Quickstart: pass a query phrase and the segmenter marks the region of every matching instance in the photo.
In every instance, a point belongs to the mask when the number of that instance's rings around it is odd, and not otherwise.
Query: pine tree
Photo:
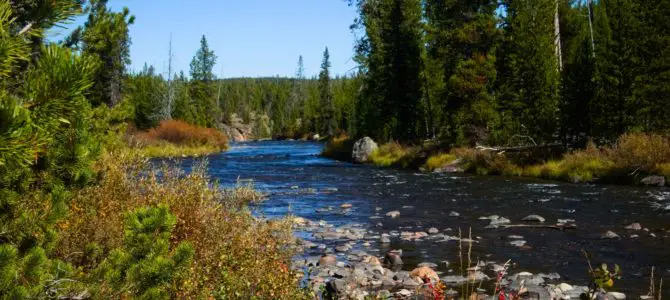
[[[220,107],[216,100],[216,90],[214,84],[215,77],[212,71],[217,58],[213,50],[210,51],[206,37],[203,35],[200,42],[200,47],[193,58],[190,64],[190,73],[191,77],[190,86],[190,96],[193,102],[195,114],[195,124],[208,127],[212,127],[221,121]]]
[[[200,42],[200,47],[193,58],[190,64],[190,75],[192,80],[197,81],[209,82],[213,81],[215,77],[213,73],[213,68],[216,63],[217,56],[215,55],[214,51],[209,49],[208,43],[206,37],[203,35]]]
[[[154,208],[140,208],[126,215],[124,229],[125,235],[123,248],[113,250],[105,260],[94,270],[94,275],[115,288],[115,292],[119,293],[118,297],[124,298],[124,293],[130,292],[131,296],[141,299],[170,299],[176,296],[168,294],[167,289],[180,276],[180,271],[184,270],[190,265],[194,252],[192,246],[184,241],[170,251],[170,236],[176,224],[176,219],[165,205]]]
[[[498,68],[500,81],[497,86],[502,113],[501,119],[502,125],[506,127],[505,135],[510,137],[520,135],[527,136],[538,142],[551,142],[555,140],[558,132],[559,100],[559,69],[555,51],[554,20],[556,7],[554,0],[507,0],[502,2],[506,10],[506,14],[503,26],[505,37],[498,56],[500,60]]]
[[[636,114],[637,120],[636,124],[638,128],[648,132],[659,132],[670,133],[670,107],[668,103],[670,99],[670,45],[670,21],[667,16],[670,12],[670,1],[665,0],[655,1],[648,1],[636,0],[637,6],[635,17],[636,21],[627,25],[631,26],[640,25],[640,30],[635,33],[637,49],[640,57],[637,61],[640,65],[633,83],[633,95],[635,105],[638,109]]]
[[[422,63],[421,58],[423,43],[421,25],[422,15],[421,0],[382,0],[380,1],[358,1],[360,17],[356,26],[365,30],[365,36],[356,44],[357,60],[361,66],[361,71],[365,73],[363,88],[357,109],[357,124],[363,134],[368,134],[379,140],[397,139],[403,141],[413,141],[425,136],[422,113],[422,83],[421,79]]]
[[[121,99],[122,82],[126,72],[126,66],[130,64],[130,48],[131,40],[129,34],[129,25],[133,25],[135,18],[125,6],[121,12],[114,12],[106,7],[108,0],[92,0],[90,6],[90,13],[83,29],[74,32],[81,35],[82,53],[97,59],[99,67],[95,75],[95,83],[91,92],[90,101],[95,105],[106,104],[111,107],[117,104]],[[77,44],[72,35],[69,44]]]
[[[319,75],[319,86],[321,109],[321,116],[322,132],[324,132],[331,136],[333,135],[336,124],[334,113],[335,113],[332,90],[331,88],[330,69],[331,65],[329,52],[327,46],[323,53],[323,58]]]
[[[428,51],[431,63],[441,67],[441,77],[444,83],[437,85],[443,89],[436,95],[446,115],[444,137],[457,145],[467,141],[471,143],[486,142],[491,132],[498,125],[497,106],[493,91],[493,84],[496,78],[495,59],[496,44],[499,34],[496,24],[495,11],[497,7],[496,0],[475,2],[469,1],[426,1],[428,25]]]
[[[91,86],[95,63],[90,57],[82,56],[56,45],[46,46],[39,44],[39,54],[34,54],[36,36],[40,40],[48,26],[22,15],[23,21],[40,25],[36,27],[17,25],[13,15],[11,3],[5,0],[0,0],[0,50],[0,99],[0,179],[0,247],[0,295],[15,299],[57,297],[60,290],[68,287],[58,280],[71,275],[73,269],[67,264],[48,257],[54,248],[57,237],[55,224],[67,214],[69,195],[66,189],[70,187],[80,187],[92,181],[93,173],[90,167],[99,152],[98,134],[92,131],[91,108],[85,96]],[[50,25],[71,18],[75,13],[70,6],[50,1],[52,17]]]

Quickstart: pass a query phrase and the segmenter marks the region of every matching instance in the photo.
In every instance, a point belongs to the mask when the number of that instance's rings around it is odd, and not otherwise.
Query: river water
[[[269,200],[255,208],[257,214],[273,218],[291,213],[314,221],[324,220],[334,225],[358,224],[376,234],[398,231],[425,231],[432,227],[456,236],[459,228],[467,235],[469,229],[478,240],[471,251],[473,259],[502,262],[510,260],[515,264],[509,272],[557,272],[563,281],[584,285],[588,282],[587,265],[581,250],[591,253],[593,263],[619,264],[624,272],[622,280],[616,284],[617,290],[634,295],[647,293],[651,266],[656,266],[656,276],[670,277],[670,189],[604,185],[574,184],[527,179],[457,174],[429,174],[403,170],[385,169],[330,160],[319,156],[323,145],[319,143],[270,141],[233,144],[229,151],[208,157],[210,175],[225,185],[234,185],[238,179],[252,179],[259,190],[268,193]],[[458,261],[458,242],[438,243],[426,240],[417,242],[392,238],[391,245],[382,245],[375,239],[366,251],[382,255],[387,249],[403,249],[404,269],[410,270],[420,262]],[[541,228],[510,228],[487,229],[488,220],[480,220],[481,216],[498,215],[510,219],[513,224],[522,224],[521,219],[531,213],[546,217],[546,224],[555,224],[558,219],[574,219],[578,229],[564,231]],[[521,248],[510,244],[509,235],[521,235],[528,245]],[[602,234],[610,230],[620,235],[621,239],[601,239]],[[625,226],[638,221],[646,230],[626,230]],[[394,218],[385,216],[386,212],[398,210],[401,216]],[[180,161],[186,169],[194,162],[190,158]],[[343,211],[338,208],[345,203],[352,204],[352,209]],[[319,255],[323,251],[315,248],[304,255]],[[298,232],[299,237],[313,239],[310,233]],[[450,267],[440,266],[438,270],[447,274]]]

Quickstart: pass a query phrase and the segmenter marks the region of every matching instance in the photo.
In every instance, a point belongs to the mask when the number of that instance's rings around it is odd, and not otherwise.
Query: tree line
[[[361,92],[357,95],[355,135],[370,135],[379,140],[415,141],[434,138],[451,145],[474,144],[562,143],[582,147],[588,140],[607,144],[625,132],[650,132],[667,133],[670,128],[669,118],[670,22],[665,16],[670,12],[670,1],[620,0],[581,1],[569,0],[486,0],[482,1],[398,0],[359,0],[349,2],[358,8],[359,14],[353,28],[363,36],[356,44],[356,59],[360,66]]]

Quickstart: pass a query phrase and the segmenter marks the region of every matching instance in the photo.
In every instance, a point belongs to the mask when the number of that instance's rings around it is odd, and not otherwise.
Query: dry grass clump
[[[105,253],[122,246],[124,234],[123,227],[123,214],[141,207],[167,205],[177,220],[170,242],[173,247],[182,242],[189,242],[195,250],[193,262],[182,282],[175,283],[170,291],[173,298],[239,298],[297,299],[305,296],[298,288],[295,273],[289,268],[294,247],[290,221],[283,220],[267,222],[254,218],[246,207],[249,202],[259,201],[263,196],[253,190],[253,184],[239,184],[236,188],[223,190],[206,175],[205,165],[196,166],[189,175],[175,167],[150,168],[145,159],[127,152],[105,155],[98,166],[103,174],[100,184],[79,191],[72,200],[70,216],[60,224],[61,238],[58,251],[61,258],[84,268],[95,268],[96,261],[90,259],[84,250],[93,242]],[[104,298],[110,295],[95,295]]]
[[[334,159],[345,161],[351,160],[351,156],[353,149],[354,141],[348,134],[344,133],[339,133],[328,140],[325,145],[321,154],[322,156]]]
[[[490,151],[482,151],[470,148],[456,148],[451,151],[452,154],[463,160],[461,167],[467,172],[482,175],[493,175],[520,176],[522,173],[522,169],[508,159],[505,155]]]
[[[211,128],[206,128],[192,125],[180,120],[168,120],[160,122],[158,127],[145,131],[134,133],[128,136],[128,143],[131,147],[145,150],[145,155],[152,157],[160,156],[165,157],[184,155],[205,154],[219,151],[226,150],[228,146],[228,139],[224,133],[218,130]]]
[[[653,134],[624,134],[619,138],[614,146],[607,151],[608,156],[618,168],[634,171],[636,170],[650,173],[654,171],[659,164],[663,170],[662,164],[670,164],[670,137]]]

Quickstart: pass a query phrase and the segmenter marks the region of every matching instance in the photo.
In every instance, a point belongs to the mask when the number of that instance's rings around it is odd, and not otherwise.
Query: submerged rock
[[[625,229],[634,230],[642,230],[642,227],[640,223],[633,223],[625,227]]]
[[[603,239],[619,239],[620,237],[620,236],[612,231],[608,231],[601,235],[602,240]]]
[[[331,266],[336,265],[337,261],[337,259],[334,255],[330,254],[326,254],[326,255],[321,256],[318,263],[319,266]]]
[[[352,156],[353,161],[357,163],[367,163],[372,153],[377,149],[378,149],[378,145],[369,137],[365,137],[355,142],[353,149]]]
[[[653,175],[655,176],[648,176],[644,178],[640,181],[641,184],[649,186],[656,186],[661,187],[665,186],[665,177],[663,176],[659,176]]]
[[[535,222],[541,222],[541,223],[545,222],[545,218],[541,216],[533,214],[534,215],[530,215],[523,218],[522,221]]]
[[[517,247],[521,247],[525,246],[527,242],[524,240],[514,240],[516,241],[511,241],[510,244]]]
[[[387,252],[384,258],[384,264],[392,266],[398,266],[403,264],[403,262],[401,258],[401,254],[396,251],[390,251],[388,252]]]
[[[400,212],[398,211],[389,211],[391,212],[387,212],[386,215],[387,216],[392,217],[390,218],[395,218],[399,216],[400,214]]]

